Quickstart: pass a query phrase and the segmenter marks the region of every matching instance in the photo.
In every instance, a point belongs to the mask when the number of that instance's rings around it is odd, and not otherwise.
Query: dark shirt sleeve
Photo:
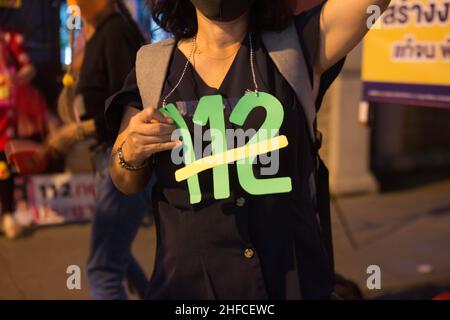
[[[141,45],[139,37],[138,39],[133,32],[129,32],[129,28],[124,30],[124,24],[121,20],[120,23],[112,24],[104,43],[104,55],[106,58],[106,69],[108,73],[108,86],[112,94],[121,89],[127,76],[135,65],[136,55]]]
[[[104,115],[104,108],[105,100],[114,93],[120,90],[130,70],[134,67],[137,51],[141,45],[142,41],[123,18],[118,15],[111,15],[98,29],[92,38],[86,45],[85,53],[86,59],[83,64],[80,76],[80,83],[77,91],[83,95],[86,109],[86,113],[83,119],[94,119],[96,127],[97,137],[100,143],[107,143],[111,142],[112,138],[109,133]]]
[[[300,41],[303,49],[308,69],[311,82],[313,85],[313,69],[318,52],[320,43],[320,15],[325,2],[309,10],[303,12],[295,17],[295,23],[300,37]],[[345,57],[344,57],[321,75],[319,90],[316,102],[316,108],[319,109],[322,103],[324,95],[333,82],[337,78],[343,67],[345,62]]]
[[[138,110],[142,110],[143,106],[138,87],[136,77],[136,73],[134,67],[128,75],[122,89],[110,97],[106,102],[105,116],[106,122],[106,127],[109,133],[109,135],[115,139],[117,136],[119,131],[124,108],[128,106],[137,108]]]
[[[121,88],[127,76],[134,66],[137,52],[140,46],[140,41],[134,35],[134,33],[124,31],[121,23],[115,23],[110,27],[105,38],[104,47],[104,54],[106,62],[106,69],[108,73],[108,80],[109,94],[116,92]],[[104,113],[100,113],[95,118],[98,140],[103,142],[107,141],[114,140],[118,131],[116,132],[109,130]]]

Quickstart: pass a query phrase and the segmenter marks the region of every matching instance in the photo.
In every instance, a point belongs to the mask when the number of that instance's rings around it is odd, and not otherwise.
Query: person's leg
[[[88,277],[94,298],[100,300],[110,300],[127,299],[126,291],[123,283],[127,275],[130,264],[133,271],[134,287],[138,287],[137,282],[142,282],[141,286],[145,286],[147,282],[145,274],[131,255],[131,246],[140,226],[144,215],[150,211],[150,187],[137,195],[127,196],[118,191],[111,179],[107,167],[108,157],[105,153],[106,162],[96,166],[101,169],[96,176],[96,184],[97,200],[92,232],[91,249],[88,265]]]
[[[145,299],[146,290],[147,292],[148,279],[140,265],[136,259],[130,254],[129,264],[128,265],[126,279],[127,277],[128,284],[131,292],[136,293],[141,299]]]
[[[0,197],[1,219],[1,227],[7,238],[12,239],[17,238],[20,234],[22,229],[15,220],[13,216],[14,208],[14,179],[8,164],[7,164],[5,155],[2,153],[0,153]]]

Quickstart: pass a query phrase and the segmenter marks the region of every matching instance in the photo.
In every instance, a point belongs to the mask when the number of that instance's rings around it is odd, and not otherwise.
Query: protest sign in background
[[[364,42],[363,64],[364,100],[370,101],[450,108],[450,0],[393,0],[389,8],[383,15],[380,21],[369,33]],[[372,12],[376,15],[376,9]]]
[[[16,180],[16,187],[15,196],[17,207],[15,215],[19,222],[23,225],[35,224],[40,225],[58,224],[69,222],[80,222],[89,221],[94,214],[95,200],[94,179],[93,175],[87,174],[79,174],[75,175],[68,173],[63,174],[30,176],[26,178],[21,177]]]

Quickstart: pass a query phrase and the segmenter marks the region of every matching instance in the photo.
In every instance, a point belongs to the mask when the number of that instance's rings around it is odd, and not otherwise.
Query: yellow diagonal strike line
[[[282,149],[288,146],[288,141],[286,136],[282,135],[268,140],[234,149],[200,159],[175,172],[175,177],[177,182],[183,181],[204,171],[206,171],[222,165],[229,164],[241,160]]]

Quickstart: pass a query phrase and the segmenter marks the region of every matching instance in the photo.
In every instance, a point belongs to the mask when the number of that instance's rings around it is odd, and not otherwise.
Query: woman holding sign
[[[110,100],[109,109],[126,106],[121,120],[106,112],[109,123],[114,128],[121,121],[120,130],[110,162],[110,170],[116,186],[128,195],[140,191],[154,173],[157,179],[153,200],[157,211],[158,244],[155,268],[148,290],[148,299],[330,299],[333,291],[333,273],[331,247],[328,226],[322,222],[329,209],[326,171],[318,157],[320,137],[316,129],[316,110],[320,105],[324,94],[341,69],[345,55],[359,43],[368,30],[366,12],[369,5],[379,5],[383,11],[389,4],[389,0],[331,0],[297,16],[292,15],[293,1],[236,0],[220,1],[196,0],[152,0],[154,19],[166,30],[174,34],[176,38],[142,48],[138,54],[135,72],[129,76],[124,89]],[[173,132],[183,141],[173,139]]]

